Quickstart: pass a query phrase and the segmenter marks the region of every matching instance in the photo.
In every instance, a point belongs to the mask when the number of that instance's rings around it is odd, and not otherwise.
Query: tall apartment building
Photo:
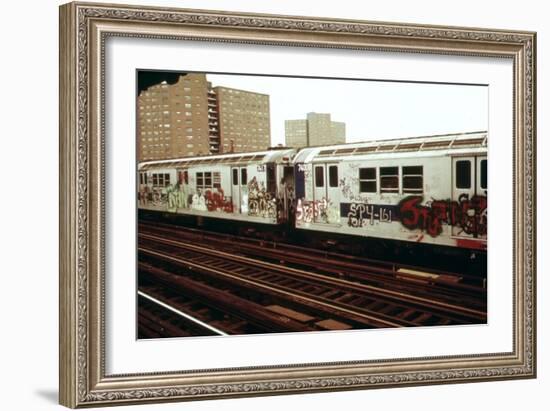
[[[164,159],[228,152],[232,151],[237,152],[263,150],[270,146],[269,95],[222,87],[212,87],[205,74],[191,73],[181,76],[175,84],[160,83],[142,91],[138,97],[138,161]]]
[[[180,77],[177,83],[170,85],[165,82],[152,86],[141,92],[138,98],[138,160],[149,160],[164,159],[194,155],[208,154],[210,152],[209,123],[208,111],[210,102],[208,92],[208,85],[205,74],[190,74]]]
[[[327,113],[307,113],[306,119],[294,120],[285,120],[285,138],[286,146],[291,147],[300,147],[326,145],[345,143],[346,139],[345,134],[345,123],[331,121],[331,115]]]
[[[271,141],[270,136],[270,115],[269,96],[264,94],[255,93],[247,91],[229,88],[221,86],[213,87],[217,97],[219,121],[219,130],[221,150],[225,153],[230,152],[259,151],[267,149],[270,145]]]

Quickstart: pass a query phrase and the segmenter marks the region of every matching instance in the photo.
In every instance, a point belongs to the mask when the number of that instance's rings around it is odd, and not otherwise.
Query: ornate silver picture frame
[[[283,394],[527,378],[536,377],[536,155],[536,33],[530,32],[324,19],[316,18],[84,3],[68,3],[60,7],[60,402],[70,408],[122,404]],[[380,357],[349,358],[335,362],[330,356],[314,361],[273,362],[268,356],[258,364],[245,361],[237,365],[181,368],[161,371],[144,367],[138,372],[110,372],[110,320],[106,302],[133,306],[136,302],[110,298],[110,280],[114,274],[110,264],[108,208],[115,206],[107,199],[110,173],[106,165],[117,164],[109,141],[108,102],[113,93],[113,83],[105,74],[114,52],[107,49],[112,39],[140,40],[154,45],[164,41],[180,44],[195,42],[220,46],[240,45],[261,50],[265,48],[286,48],[296,52],[321,53],[325,51],[390,54],[421,59],[435,57],[493,59],[510,63],[509,91],[512,108],[502,122],[509,124],[510,142],[508,148],[512,179],[505,188],[510,197],[511,219],[503,230],[510,230],[511,245],[503,251],[510,255],[509,310],[505,314],[510,324],[507,335],[510,349],[471,353],[415,354],[396,358]],[[352,338],[358,338],[366,331],[354,331]],[[491,144],[509,144],[495,138]],[[136,204],[133,196],[124,200]],[[271,336],[263,336],[266,345]],[[493,313],[489,309],[488,324]],[[325,350],[335,349],[327,344]]]

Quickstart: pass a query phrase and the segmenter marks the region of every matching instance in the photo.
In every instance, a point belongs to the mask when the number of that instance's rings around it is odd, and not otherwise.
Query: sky
[[[330,113],[333,121],[345,122],[346,126],[346,142],[354,142],[393,138],[479,131],[485,131],[488,127],[488,87],[484,85],[471,85],[395,82],[365,80],[331,79],[215,74],[207,74],[207,80],[212,82],[213,86],[226,86],[270,95],[271,145],[284,144],[284,121],[291,119],[304,119],[309,112]]]

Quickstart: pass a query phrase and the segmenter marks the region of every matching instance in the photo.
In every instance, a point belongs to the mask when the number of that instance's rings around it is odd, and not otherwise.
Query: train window
[[[338,167],[335,165],[331,165],[333,166],[329,166],[329,187],[338,187]]]
[[[196,183],[197,189],[202,188],[204,188],[204,173],[202,172],[197,172],[196,175]]]
[[[482,189],[487,189],[487,160],[485,160],[487,159],[481,160],[480,165],[481,170],[480,171],[480,185]]]
[[[399,193],[399,167],[380,167],[380,193]]]
[[[402,169],[402,185],[404,193],[423,193],[423,166],[403,166]]]
[[[376,193],[377,189],[376,168],[372,167],[373,168],[359,168],[359,184],[361,193]]]
[[[456,178],[456,188],[461,189],[467,189],[471,188],[471,164],[470,160],[461,160],[456,162],[455,170]]]
[[[220,172],[213,172],[213,187],[216,188],[220,188],[221,186],[221,177]]]
[[[232,171],[232,180],[233,185],[238,185],[238,169],[236,168],[235,167]]]
[[[204,184],[205,188],[209,188],[212,187],[212,173],[210,172],[205,172],[204,175]]]
[[[316,166],[315,169],[315,187],[324,187],[324,167],[322,166]]]
[[[271,193],[275,193],[276,191],[276,173],[275,164],[269,163],[271,164],[267,164],[266,169],[266,187],[268,192]]]
[[[196,175],[196,184],[197,190],[200,189],[205,189],[212,188],[213,186],[212,172],[197,172]]]
[[[152,181],[154,186],[161,187],[165,187],[169,185],[170,183],[170,174],[168,173],[156,173],[152,174]]]
[[[245,168],[241,168],[241,185],[247,185],[247,169]]]

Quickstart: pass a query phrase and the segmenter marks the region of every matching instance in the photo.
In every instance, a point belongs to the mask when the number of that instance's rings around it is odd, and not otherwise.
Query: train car
[[[487,238],[487,132],[377,141],[298,149],[281,149],[250,153],[237,153],[139,163],[138,209],[172,215],[206,217],[213,225],[219,219],[226,219],[225,227],[240,233],[253,232],[271,239],[293,239],[304,244],[316,244],[333,249],[365,255],[391,256],[406,251],[410,257],[435,256],[453,256],[465,261],[481,255],[480,268],[486,256]]]
[[[487,249],[487,132],[471,133],[367,142],[323,147],[312,147],[303,149],[294,157],[296,194],[295,225],[297,229],[334,235],[341,234],[352,238],[367,237],[379,239],[460,248],[477,253]]]
[[[293,166],[290,161],[296,151],[292,149],[279,149],[260,152],[215,155],[158,161],[141,162],[138,167],[138,209],[145,210],[267,224],[277,224],[288,219],[288,193],[293,192]]]

